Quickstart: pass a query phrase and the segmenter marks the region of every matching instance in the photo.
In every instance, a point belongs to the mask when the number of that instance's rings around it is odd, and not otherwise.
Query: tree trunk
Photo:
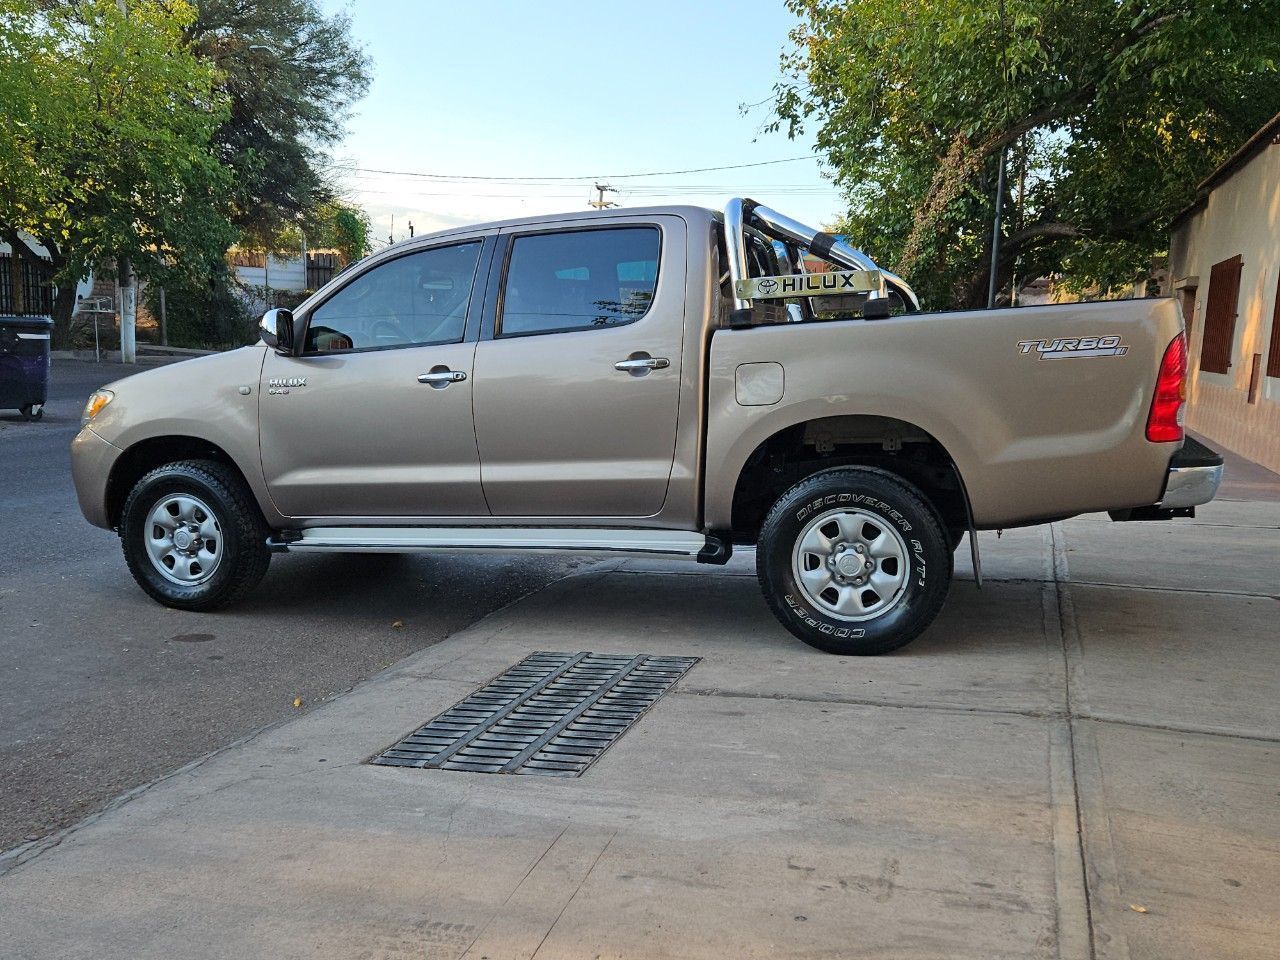
[[[63,284],[58,286],[54,297],[52,314],[54,322],[52,348],[57,349],[71,349],[71,323],[76,303],[76,284]]]

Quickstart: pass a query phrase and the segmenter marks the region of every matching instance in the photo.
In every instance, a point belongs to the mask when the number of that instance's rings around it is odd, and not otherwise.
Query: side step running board
[[[337,552],[406,553],[430,551],[569,552],[656,556],[721,564],[727,561],[730,551],[728,543],[716,537],[690,531],[597,528],[371,527],[315,527],[299,530],[282,531],[267,540],[269,548],[275,552]]]

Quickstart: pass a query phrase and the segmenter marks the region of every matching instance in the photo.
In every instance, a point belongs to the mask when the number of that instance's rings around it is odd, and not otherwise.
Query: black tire
[[[272,555],[265,544],[269,531],[249,488],[234,470],[216,461],[188,460],[162,465],[143,476],[132,489],[124,505],[119,528],[125,559],[132,576],[146,593],[164,606],[191,611],[209,611],[234,603],[255,587],[266,573]],[[186,586],[169,580],[158,571],[149,554],[146,542],[149,515],[163,497],[178,494],[190,494],[209,506],[221,531],[220,558],[211,577],[200,583]]]
[[[757,574],[767,602],[781,623],[804,642],[826,652],[844,655],[874,655],[897,649],[910,642],[936,618],[946,598],[952,574],[952,546],[936,509],[917,488],[888,471],[867,467],[837,467],[817,473],[795,485],[776,501],[764,521],[757,543]],[[883,612],[858,621],[840,617],[807,598],[796,576],[792,558],[798,540],[815,519],[842,506],[857,510],[900,534],[908,555],[904,584],[898,586]]]

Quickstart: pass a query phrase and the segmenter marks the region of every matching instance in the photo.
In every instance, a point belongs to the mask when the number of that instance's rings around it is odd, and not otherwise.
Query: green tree
[[[793,49],[783,54],[784,81],[777,86],[772,127],[794,135],[809,124],[851,206],[839,227],[914,283],[931,305],[976,306],[985,302],[993,204],[1000,154],[1009,151],[1002,250],[996,281],[1007,294],[1013,273],[1027,279],[1053,272],[1074,286],[1113,286],[1132,279],[1165,245],[1170,218],[1193,199],[1195,185],[1280,108],[1280,18],[1274,0],[858,0],[786,0],[802,22],[792,33]]]
[[[316,212],[308,225],[307,236],[313,248],[335,248],[347,264],[365,257],[369,247],[370,222],[367,215],[361,208],[341,200],[333,200],[322,205]]]
[[[19,230],[33,236],[49,251],[56,272],[55,341],[66,342],[77,283],[92,268],[126,256],[142,278],[176,270],[198,276],[207,273],[221,258],[233,234],[227,219],[230,175],[211,148],[211,137],[228,112],[216,88],[214,67],[193,57],[184,36],[195,11],[182,0],[132,0],[126,16],[114,0],[81,0],[75,3],[43,3],[36,0],[0,0],[0,89],[5,107],[0,117],[0,232],[17,245]]]
[[[326,15],[313,0],[195,0],[198,13],[185,32],[196,53],[218,67],[220,88],[231,105],[214,135],[221,156],[234,172],[235,191],[232,221],[241,232],[240,243],[250,249],[280,249],[286,229],[312,217],[335,196],[327,175],[327,149],[341,139],[351,104],[364,95],[368,85],[369,61],[350,37],[350,19],[344,14]]]

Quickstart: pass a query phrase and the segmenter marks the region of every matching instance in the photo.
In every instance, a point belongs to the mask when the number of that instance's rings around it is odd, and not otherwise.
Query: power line
[[[452,190],[424,192],[415,189],[418,184],[410,183],[401,188],[381,181],[353,183],[351,190],[371,193],[404,192],[428,196],[473,195],[490,195],[475,191],[502,189],[524,192],[515,195],[536,195],[540,190],[560,191],[575,185],[569,184],[492,184],[486,183],[474,185],[429,182],[421,186],[451,186]],[[631,185],[612,189],[625,195],[731,193],[745,189],[742,182],[733,184],[659,184]],[[769,184],[751,183],[749,189],[754,192],[827,194],[837,190],[836,186],[829,184]]]
[[[612,174],[606,175],[597,174],[577,176],[545,176],[541,177],[519,176],[500,177],[496,176],[466,175],[428,173],[416,171],[402,171],[339,165],[334,168],[357,172],[385,175],[414,177],[437,180],[508,182],[527,181],[588,181],[639,178],[655,176],[670,176],[726,170],[744,169],[818,159],[814,154],[795,157],[740,164],[637,173]]]

